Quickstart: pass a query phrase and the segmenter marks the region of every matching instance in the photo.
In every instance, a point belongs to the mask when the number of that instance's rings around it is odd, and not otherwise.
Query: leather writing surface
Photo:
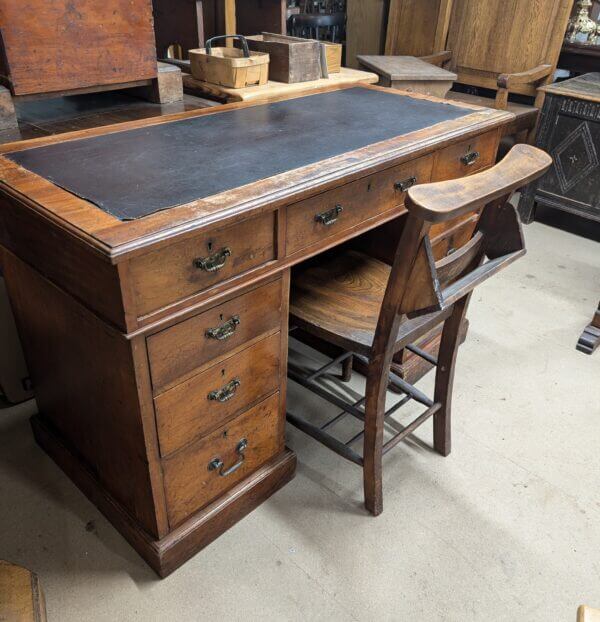
[[[376,143],[473,113],[470,109],[371,89],[351,88],[260,105],[24,150],[6,155],[13,161],[122,220],[136,219],[167,208],[204,198]]]

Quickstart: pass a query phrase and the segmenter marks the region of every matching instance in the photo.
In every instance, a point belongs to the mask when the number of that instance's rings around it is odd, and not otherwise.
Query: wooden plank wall
[[[346,66],[358,68],[359,64],[355,57],[359,54],[384,54],[388,11],[389,13],[390,0],[347,0]]]
[[[385,53],[391,55],[425,56],[445,49],[446,40],[452,6],[452,0],[391,0],[389,15]]]

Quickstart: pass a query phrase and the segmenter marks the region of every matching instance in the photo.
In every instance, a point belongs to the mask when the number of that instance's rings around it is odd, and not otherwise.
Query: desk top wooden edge
[[[0,145],[0,193],[14,198],[54,224],[68,231],[80,241],[114,264],[136,255],[158,248],[176,236],[194,235],[201,229],[230,224],[324,191],[336,185],[341,179],[348,181],[409,160],[455,142],[510,123],[515,118],[512,113],[368,84],[328,86],[309,93],[293,93],[271,101],[281,101],[326,92],[352,88],[374,89],[474,110],[470,114],[455,120],[446,121],[356,150],[209,197],[161,211],[137,220],[123,221],[105,212],[92,203],[78,197],[5,158],[4,154],[47,145],[118,132],[200,116],[218,114],[231,110],[266,104],[262,101],[229,103],[223,106],[184,112]]]

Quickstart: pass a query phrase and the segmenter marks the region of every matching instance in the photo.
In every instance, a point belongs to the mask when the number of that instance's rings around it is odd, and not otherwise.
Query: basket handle
[[[247,41],[245,37],[241,35],[233,35],[225,35],[217,36],[213,37],[206,41],[205,48],[207,55],[211,55],[212,47],[213,42],[224,39],[231,38],[236,39],[241,41],[243,51],[245,59],[250,57],[250,53]]]

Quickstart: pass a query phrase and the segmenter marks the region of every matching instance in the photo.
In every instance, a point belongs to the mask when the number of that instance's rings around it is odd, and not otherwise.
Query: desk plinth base
[[[139,526],[110,494],[106,492],[93,474],[67,447],[52,428],[48,427],[41,416],[34,416],[31,420],[34,436],[37,442],[88,498],[104,515],[161,578],[166,577],[254,509],[294,477],[296,466],[296,454],[287,448],[278,456],[263,466],[216,501],[199,511],[164,537],[157,540]]]

